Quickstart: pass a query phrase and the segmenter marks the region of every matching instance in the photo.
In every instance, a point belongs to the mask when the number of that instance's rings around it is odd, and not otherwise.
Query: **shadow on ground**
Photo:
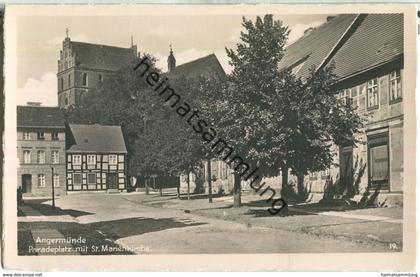
[[[203,199],[208,199],[209,197],[209,195],[207,194],[190,194],[190,200]],[[179,198],[181,200],[188,200],[188,195],[186,194],[181,194]],[[215,198],[226,197],[226,195],[220,194],[216,194],[212,195],[213,200]]]
[[[191,222],[180,222],[173,218],[157,218],[159,219],[138,217],[139,218],[133,218],[123,219],[111,221],[105,221],[88,224],[87,225],[94,229],[98,229],[107,234],[111,239],[116,240],[125,237],[133,236],[153,232],[160,231],[168,229],[179,228],[202,225],[207,223]]]
[[[86,243],[76,243],[71,245],[74,247],[83,247],[87,250],[78,253],[82,255],[126,255],[135,253],[120,247],[115,241],[121,238],[159,231],[168,229],[202,225],[206,223],[192,222],[180,222],[173,218],[163,218],[157,219],[140,217],[138,218],[131,218],[119,220],[98,222],[86,224],[82,224],[71,222],[18,222],[18,251],[19,255],[37,255],[34,253],[29,253],[29,246],[35,247],[35,241],[30,230],[43,230],[54,229],[61,233],[64,238],[77,238],[79,237],[86,238]],[[97,251],[94,250],[96,245]]]
[[[26,215],[19,208],[20,207],[24,205],[29,207],[37,211],[42,215],[40,216],[56,216],[69,215],[73,217],[78,217],[86,215],[92,215],[93,213],[78,210],[70,209],[62,209],[57,207],[53,208],[50,204],[42,204],[47,200],[43,199],[45,200],[26,200],[24,204],[18,206],[18,213],[18,217],[23,217]],[[37,216],[32,214],[29,216]]]

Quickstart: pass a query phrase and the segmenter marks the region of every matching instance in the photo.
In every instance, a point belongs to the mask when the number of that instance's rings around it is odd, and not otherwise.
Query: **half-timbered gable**
[[[97,124],[91,125],[70,124],[68,130],[68,136],[66,164],[67,176],[67,191],[121,191],[126,189],[126,157],[127,153],[122,133],[120,126],[106,126]]]

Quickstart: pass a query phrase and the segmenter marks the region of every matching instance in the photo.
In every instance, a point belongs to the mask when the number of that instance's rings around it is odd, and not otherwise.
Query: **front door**
[[[25,193],[31,193],[32,191],[32,176],[29,174],[26,174],[22,175],[22,192]]]
[[[340,163],[340,180],[343,190],[349,194],[351,194],[355,193],[353,185],[353,147],[351,146],[347,146],[345,147],[341,147],[340,150],[339,165]]]
[[[107,188],[110,189],[118,189],[117,177],[117,173],[108,173],[107,176]]]
[[[389,189],[389,161],[388,138],[388,133],[374,136],[369,136],[368,139],[369,153],[368,151],[369,163],[369,179],[370,187],[373,189],[383,190]]]

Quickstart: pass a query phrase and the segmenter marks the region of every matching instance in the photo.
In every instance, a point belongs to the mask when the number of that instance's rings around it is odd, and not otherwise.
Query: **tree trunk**
[[[304,174],[302,173],[298,173],[297,176],[297,183],[298,195],[299,197],[303,195],[304,195]]]
[[[160,185],[159,190],[159,196],[163,197],[161,196],[163,196],[162,188]]]
[[[233,191],[234,207],[237,208],[241,206],[241,179],[239,175],[235,173],[234,176],[234,186]]]
[[[178,184],[177,189],[177,198],[180,199],[180,184]]]
[[[149,193],[148,180],[149,179],[145,178],[145,194],[148,195]]]
[[[282,187],[288,184],[288,170],[289,170],[287,166],[285,165],[284,164],[281,168],[282,176]]]
[[[187,199],[190,200],[190,172],[188,172],[187,177]]]
[[[212,186],[211,169],[211,159],[208,159],[207,162],[207,175],[208,185],[208,189],[209,203],[212,203]]]

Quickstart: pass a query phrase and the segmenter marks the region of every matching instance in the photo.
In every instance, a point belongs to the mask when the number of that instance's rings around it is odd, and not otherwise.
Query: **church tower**
[[[58,70],[57,74],[58,84],[58,100],[60,108],[66,108],[79,105],[83,100],[84,95],[99,87],[102,82],[110,77],[122,67],[132,64],[139,55],[136,44],[135,46],[131,38],[131,46],[127,48],[73,41],[69,38],[68,29],[66,29],[66,34],[58,62]]]
[[[171,72],[176,66],[176,60],[173,54],[172,48],[170,45],[170,55],[168,57],[168,61],[167,59],[168,65],[168,72]]]

